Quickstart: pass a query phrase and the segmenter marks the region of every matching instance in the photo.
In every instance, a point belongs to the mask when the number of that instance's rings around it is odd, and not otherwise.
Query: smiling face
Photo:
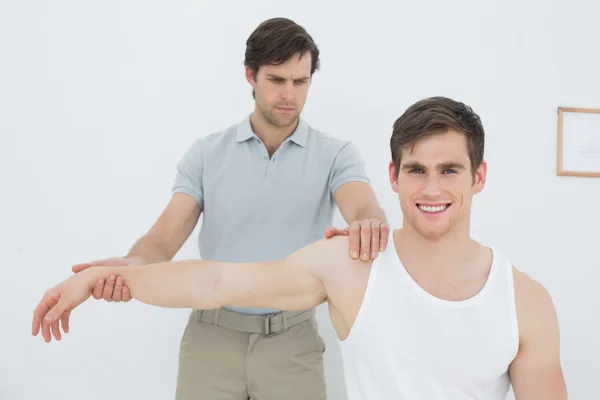
[[[484,188],[487,167],[484,161],[474,171],[472,168],[465,134],[450,128],[447,132],[431,134],[416,142],[412,148],[401,150],[401,160],[397,171],[393,162],[390,163],[389,172],[393,190],[398,193],[405,223],[424,237],[431,240],[437,240],[449,234],[469,234],[470,213],[473,196]]]
[[[406,227],[431,240],[437,240],[450,234],[469,235],[471,204],[473,196],[481,191],[485,183],[487,167],[483,159],[485,138],[485,132],[479,116],[468,105],[448,98],[439,96],[423,99],[413,104],[395,121],[390,142],[392,158],[389,169],[391,183],[394,191],[398,193]]]

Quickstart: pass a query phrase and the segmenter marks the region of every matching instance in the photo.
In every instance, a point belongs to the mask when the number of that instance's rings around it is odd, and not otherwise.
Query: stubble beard
[[[272,109],[266,110],[259,107],[259,110],[264,119],[269,123],[274,126],[283,128],[292,126],[298,121],[299,115],[297,112],[287,117],[278,117]]]

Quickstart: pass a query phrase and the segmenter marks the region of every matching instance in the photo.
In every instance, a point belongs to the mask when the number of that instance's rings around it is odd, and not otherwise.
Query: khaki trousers
[[[322,400],[327,399],[323,365],[324,342],[319,333],[314,311],[278,313],[272,317],[252,316],[240,314],[226,309],[205,311],[193,310],[181,340],[177,381],[176,400]]]

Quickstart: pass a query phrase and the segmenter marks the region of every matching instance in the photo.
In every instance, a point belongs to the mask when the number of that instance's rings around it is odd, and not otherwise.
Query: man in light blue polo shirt
[[[312,128],[300,115],[306,99],[313,74],[319,67],[319,51],[310,35],[300,26],[288,19],[274,18],[261,23],[248,39],[245,57],[246,77],[253,89],[256,110],[236,124],[196,140],[189,148],[177,166],[172,200],[149,232],[134,245],[126,257],[108,259],[74,266],[73,271],[78,272],[90,266],[107,265],[136,265],[171,260],[187,239],[203,214],[203,220],[198,242],[200,253],[203,259],[237,262],[277,260],[327,235],[350,234],[349,256],[367,261],[386,248],[389,228],[366,175],[362,159],[353,145]],[[193,310],[182,338],[176,398],[180,400],[203,399],[245,400],[296,399],[324,399],[326,391],[322,364],[324,347],[314,316],[314,309],[298,312],[283,312],[271,309],[231,308],[212,310]],[[130,295],[119,276],[98,285],[93,297],[113,301],[129,301]],[[343,230],[330,227],[337,206],[349,226]]]

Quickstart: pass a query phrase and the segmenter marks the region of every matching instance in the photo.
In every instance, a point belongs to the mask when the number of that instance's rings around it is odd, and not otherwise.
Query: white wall
[[[48,345],[29,335],[32,310],[46,289],[68,276],[73,263],[125,253],[136,239],[147,230],[169,199],[175,163],[193,139],[234,123],[250,111],[252,104],[242,67],[245,39],[261,20],[274,16],[290,16],[309,30],[322,49],[322,70],[316,75],[304,116],[316,127],[352,141],[361,149],[378,195],[394,225],[400,222],[399,207],[387,181],[388,141],[393,121],[414,101],[429,95],[446,95],[470,103],[482,117],[487,131],[488,187],[476,200],[472,234],[483,242],[497,244],[523,269],[546,285],[555,300],[561,322],[563,367],[572,399],[600,398],[600,388],[596,383],[600,362],[597,284],[600,280],[598,241],[600,179],[556,177],[556,106],[600,107],[600,28],[597,23],[600,6],[592,0],[520,1],[400,2],[372,1],[352,8],[347,2],[281,2],[117,1],[91,2],[59,1],[4,1],[0,3],[0,231],[2,258],[0,353],[0,398],[9,400],[52,399],[167,399],[173,397],[179,341],[188,311],[152,308],[136,302],[120,305],[91,300],[72,314],[72,332],[61,342]],[[326,361],[330,400],[345,399],[337,345],[323,308],[318,316],[328,347]],[[176,258],[198,257],[193,236]]]

